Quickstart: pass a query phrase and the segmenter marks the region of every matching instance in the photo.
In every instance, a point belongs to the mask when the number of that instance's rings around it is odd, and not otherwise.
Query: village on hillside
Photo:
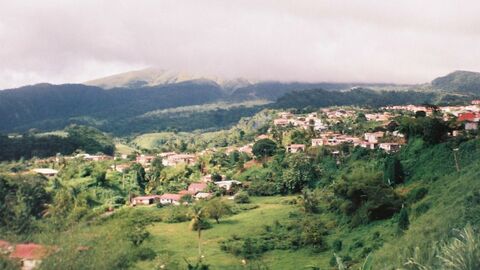
[[[228,154],[237,152],[247,157],[247,161],[242,166],[241,170],[262,162],[262,155],[254,152],[255,143],[264,140],[271,140],[281,144],[279,149],[287,154],[294,154],[300,152],[307,152],[312,149],[323,148],[340,163],[345,146],[362,148],[389,153],[397,152],[406,142],[405,134],[398,129],[399,123],[395,120],[399,116],[407,116],[413,118],[435,115],[446,121],[452,121],[457,127],[448,134],[452,137],[477,132],[480,119],[480,100],[473,100],[470,105],[454,106],[408,105],[400,106],[391,106],[374,109],[347,107],[324,108],[317,111],[302,113],[296,113],[289,111],[278,111],[272,118],[266,132],[257,134],[254,140],[242,145],[231,145],[224,147],[207,148],[195,153],[181,153],[174,151],[155,153],[138,153],[116,155],[115,157],[102,154],[94,154],[80,153],[73,156],[60,156],[35,160],[29,171],[22,173],[36,173],[52,179],[62,172],[62,165],[69,161],[80,160],[93,163],[108,162],[110,169],[110,173],[117,174],[123,185],[129,185],[126,175],[132,172],[132,166],[138,166],[133,170],[134,178],[139,176],[139,171],[147,172],[154,170],[153,166],[170,167],[180,167],[199,166],[201,174],[195,181],[187,180],[171,189],[161,193],[147,192],[135,190],[130,192],[128,198],[120,207],[126,206],[130,207],[180,205],[189,204],[197,200],[207,200],[219,194],[233,200],[240,190],[250,184],[229,177],[216,171],[206,171],[199,162],[206,157],[217,153]],[[47,247],[32,243],[14,244],[0,240],[0,251],[15,260],[21,261],[23,269],[34,269],[46,255],[56,251],[54,247]],[[115,211],[115,207],[106,209],[106,213]],[[79,247],[80,252],[84,249]]]
[[[393,106],[384,107],[374,110],[362,108],[326,108],[318,111],[305,114],[297,114],[287,111],[281,111],[277,113],[267,133],[258,135],[255,140],[247,144],[239,146],[229,146],[222,148],[209,148],[196,153],[163,152],[156,154],[137,154],[132,163],[138,163],[148,171],[151,164],[155,159],[160,159],[163,166],[190,166],[196,164],[200,157],[217,152],[229,154],[235,151],[248,155],[255,162],[252,149],[256,140],[273,139],[280,131],[284,137],[293,130],[299,130],[310,131],[313,135],[309,144],[293,143],[286,143],[284,147],[286,152],[295,153],[317,147],[326,147],[332,150],[332,155],[340,154],[341,145],[345,144],[368,149],[379,149],[388,153],[398,151],[405,143],[404,135],[396,128],[400,125],[394,120],[397,116],[410,114],[412,118],[421,115],[429,116],[433,114],[440,115],[444,121],[455,120],[458,124],[458,129],[452,131],[449,136],[457,136],[464,132],[477,132],[480,120],[480,100],[473,100],[470,105],[449,106],[415,105]],[[155,203],[179,205],[183,196],[191,196],[195,199],[208,199],[213,195],[209,190],[209,185],[217,185],[224,193],[232,195],[242,183],[236,180],[223,178],[212,180],[212,175],[205,173],[198,182],[191,183],[188,187],[175,193],[151,194],[130,198],[131,205],[150,205]],[[79,154],[73,157],[55,157],[56,162],[65,159],[79,158],[93,162],[116,159],[111,169],[123,174],[132,164],[126,154],[115,157],[104,155]],[[36,168],[32,171],[48,177],[54,177],[59,171],[49,168]],[[353,128],[352,122],[363,121],[371,126],[371,131],[367,132]],[[37,163],[42,164],[41,159]]]

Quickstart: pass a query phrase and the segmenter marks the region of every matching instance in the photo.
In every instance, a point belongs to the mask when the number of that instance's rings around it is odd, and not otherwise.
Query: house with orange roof
[[[45,246],[37,244],[31,243],[26,244],[20,244],[16,245],[13,251],[9,257],[15,260],[19,260],[21,264],[21,270],[30,270],[34,269],[39,266],[41,262],[52,250]]]

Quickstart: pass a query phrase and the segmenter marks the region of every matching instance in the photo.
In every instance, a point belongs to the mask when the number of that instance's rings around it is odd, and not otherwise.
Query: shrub
[[[114,202],[112,203],[124,205],[126,202],[125,198],[120,196],[115,196],[112,201]]]
[[[338,252],[342,250],[342,246],[343,244],[341,240],[336,239],[336,240],[333,241],[332,247],[335,252]]]
[[[20,269],[20,265],[12,260],[5,257],[1,254],[0,255],[0,269],[7,270],[15,270]]]
[[[428,191],[428,189],[424,187],[422,187],[414,189],[408,193],[407,198],[407,203],[412,204],[422,199],[427,195]]]
[[[419,216],[427,212],[430,208],[431,207],[431,203],[427,202],[422,202],[424,203],[420,203],[414,210],[414,215],[418,217]]]
[[[271,196],[277,194],[277,187],[275,183],[273,182],[259,180],[255,180],[257,181],[252,182],[247,191],[250,195],[261,196]]]
[[[130,240],[134,246],[138,246],[142,244],[144,240],[146,240],[150,235],[150,233],[146,230],[144,225],[138,224],[136,224],[132,226],[127,228],[127,232],[126,233],[128,240]]]
[[[133,250],[133,254],[132,255],[134,260],[139,260],[143,261],[148,260],[153,260],[156,256],[156,255],[155,251],[150,248],[146,247],[140,247],[138,248]]]
[[[401,231],[407,230],[410,224],[407,210],[406,208],[402,208],[399,215],[398,225],[398,229],[403,230]]]
[[[249,203],[250,202],[250,198],[248,194],[248,193],[242,191],[242,192],[237,193],[234,198],[234,202],[237,203],[241,204],[245,203]]]
[[[186,208],[181,206],[171,206],[169,207],[165,207],[166,211],[163,217],[163,221],[167,223],[178,223],[188,221],[191,219],[188,216],[188,212]]]
[[[480,238],[478,234],[474,232],[473,228],[468,224],[457,236],[445,244],[439,244],[429,245],[426,249],[430,250],[414,249],[412,256],[407,259],[404,265],[413,269],[456,269],[467,270],[480,269]],[[428,254],[430,256],[424,256],[424,254]]]
[[[476,225],[480,224],[480,192],[478,191],[474,191],[464,199],[464,211],[463,215],[465,220],[465,222],[470,223]]]

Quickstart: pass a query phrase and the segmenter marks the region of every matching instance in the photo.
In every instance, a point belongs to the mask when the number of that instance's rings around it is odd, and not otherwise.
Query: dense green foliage
[[[20,158],[29,159],[33,157],[49,157],[54,156],[58,153],[65,155],[73,154],[77,149],[91,154],[102,153],[113,156],[114,148],[113,140],[96,129],[89,127],[72,125],[65,129],[67,136],[26,134],[19,136],[10,138],[6,136],[0,136],[0,160],[19,160]]]
[[[336,92],[319,89],[298,92],[298,91],[288,93],[278,99],[273,106],[277,108],[304,108],[309,106],[314,107],[320,107],[353,105],[378,107],[392,105],[434,103],[439,102],[443,103],[451,100],[464,101],[468,100],[469,98],[461,96],[452,95],[442,96],[438,93],[432,92],[404,91],[377,91],[366,89],[356,89],[349,91]],[[441,98],[445,101],[437,100]]]
[[[28,234],[34,230],[34,220],[41,218],[46,209],[46,205],[50,200],[50,196],[46,189],[47,179],[41,176],[35,175],[22,175],[12,176],[0,175],[0,233],[4,230],[8,230],[18,234]]]
[[[275,142],[269,139],[262,139],[254,143],[252,150],[252,151],[256,158],[259,159],[271,156],[275,153],[277,146]]]
[[[44,130],[51,130],[60,129],[72,123],[87,124],[103,128],[106,124],[113,125],[118,121],[140,115],[153,110],[207,103],[215,101],[222,97],[222,93],[218,86],[207,84],[199,84],[190,82],[163,86],[147,87],[136,89],[120,89],[106,90],[96,87],[70,84],[62,85],[39,84],[0,92],[0,132],[23,131],[33,128],[38,128]]]

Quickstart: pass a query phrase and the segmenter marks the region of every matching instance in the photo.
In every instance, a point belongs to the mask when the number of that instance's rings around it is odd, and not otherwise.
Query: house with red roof
[[[31,243],[21,244],[16,245],[13,251],[9,257],[15,260],[19,260],[21,264],[21,270],[31,270],[39,266],[42,260],[49,254],[50,250],[46,247],[42,245]]]
[[[195,192],[194,192],[187,190],[182,190],[177,193],[183,196],[186,195],[193,195],[191,196],[195,195]]]
[[[188,191],[194,194],[205,191],[207,188],[208,187],[207,183],[203,182],[199,183],[191,183],[188,188]]]
[[[180,201],[183,196],[184,195],[179,194],[175,194],[167,193],[160,196],[160,203],[163,204],[167,204],[180,205]]]
[[[460,113],[458,116],[458,121],[460,122],[467,121],[471,121],[471,122],[475,121],[477,117],[476,113],[472,112],[467,112],[463,113]]]
[[[148,166],[152,163],[151,162],[157,157],[153,155],[140,155],[136,157],[136,162],[139,163],[144,166]]]

